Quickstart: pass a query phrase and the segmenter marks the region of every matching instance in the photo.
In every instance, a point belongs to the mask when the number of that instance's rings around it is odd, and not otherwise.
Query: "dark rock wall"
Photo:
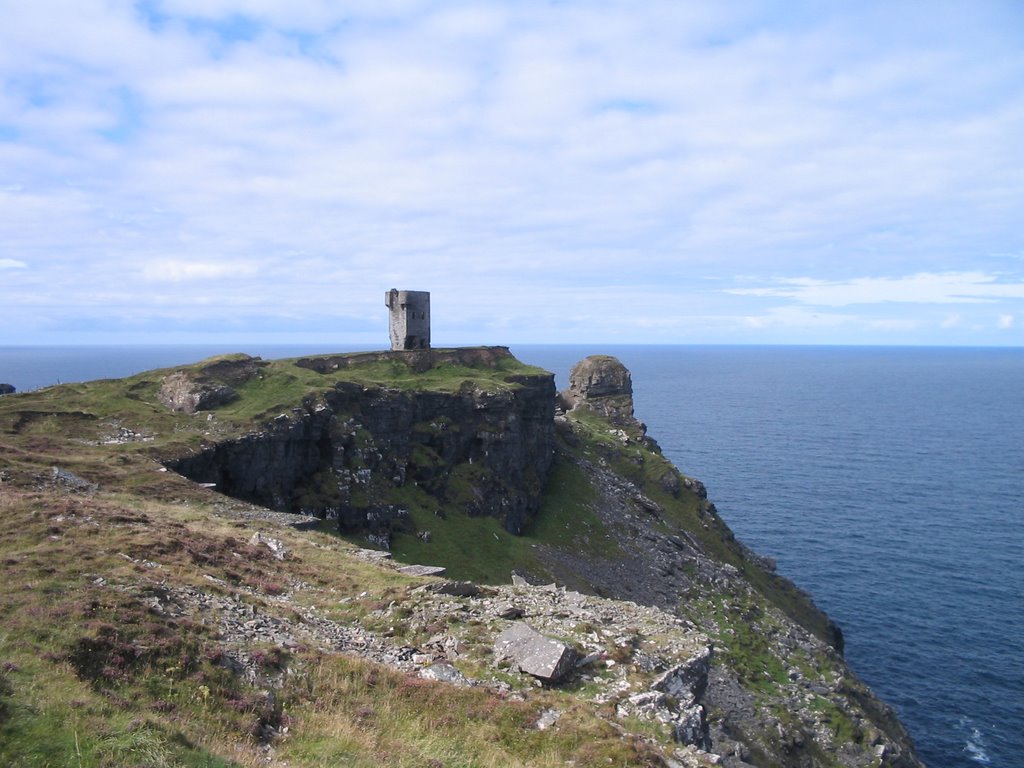
[[[343,530],[384,529],[397,517],[402,517],[401,488],[412,485],[446,505],[456,505],[471,514],[497,516],[507,530],[517,534],[536,512],[553,457],[555,388],[551,374],[511,378],[512,390],[486,391],[467,385],[455,393],[401,391],[341,382],[319,401],[274,422],[262,432],[210,446],[198,454],[168,463],[171,468],[198,482],[213,483],[223,493],[275,509],[337,518]]]

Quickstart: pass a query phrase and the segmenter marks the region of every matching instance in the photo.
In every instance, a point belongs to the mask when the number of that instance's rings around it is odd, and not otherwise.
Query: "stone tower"
[[[389,327],[392,350],[413,350],[430,348],[430,294],[426,291],[402,291],[393,288],[385,294],[385,304],[390,309]]]

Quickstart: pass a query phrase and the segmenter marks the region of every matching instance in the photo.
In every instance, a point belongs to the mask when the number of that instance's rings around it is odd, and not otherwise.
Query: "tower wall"
[[[426,291],[402,291],[392,289],[385,294],[385,303],[389,310],[389,331],[392,350],[430,349],[430,294]]]

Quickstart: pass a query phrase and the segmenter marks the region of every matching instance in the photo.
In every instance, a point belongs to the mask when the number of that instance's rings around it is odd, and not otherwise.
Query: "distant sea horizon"
[[[1024,749],[1024,425],[1024,347],[753,345],[509,345],[519,360],[551,370],[563,389],[570,367],[589,353],[617,355],[632,373],[636,411],[666,455],[684,473],[703,480],[720,513],[739,538],[760,553],[777,559],[779,571],[807,591],[844,628],[849,665],[896,711],[914,739],[923,760],[933,768],[1019,765]],[[0,381],[23,391],[56,384],[127,376],[141,371],[186,364],[217,354],[240,352],[271,358],[366,350],[369,346],[246,344],[0,346]]]
[[[0,344],[0,383],[12,384],[20,392],[56,385],[105,378],[118,378],[153,369],[189,364],[206,358],[224,354],[248,354],[266,359],[277,359],[311,355],[385,350],[386,346],[362,344],[255,342],[239,342],[95,343]],[[804,349],[893,350],[996,350],[1024,352],[1024,345],[855,344],[739,343],[731,344],[667,343],[530,343],[520,344],[434,344],[434,349],[468,346],[504,346],[525,363],[537,364],[516,351],[551,350],[571,350],[573,354],[608,354],[611,349]],[[560,388],[566,385],[567,369],[563,372],[554,371]]]

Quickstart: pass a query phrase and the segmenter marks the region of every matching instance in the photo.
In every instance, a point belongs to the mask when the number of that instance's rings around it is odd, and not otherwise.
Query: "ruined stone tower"
[[[390,310],[389,327],[392,350],[430,349],[430,294],[426,291],[402,291],[392,289],[385,294],[385,303]]]

